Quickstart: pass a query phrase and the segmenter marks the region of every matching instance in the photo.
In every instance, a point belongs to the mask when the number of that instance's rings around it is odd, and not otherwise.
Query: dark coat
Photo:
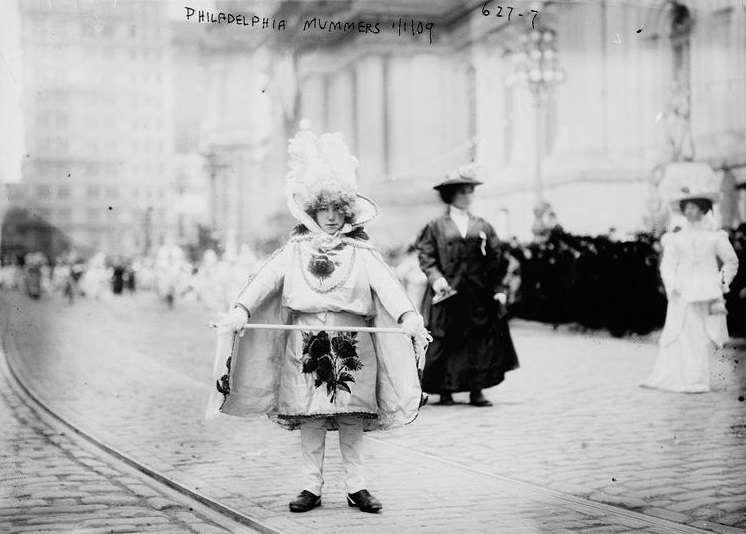
[[[423,312],[427,326],[434,338],[428,349],[422,382],[424,392],[433,393],[473,391],[496,385],[503,381],[505,372],[518,367],[518,359],[511,339],[503,306],[494,299],[494,294],[505,289],[501,283],[507,264],[502,261],[500,242],[493,227],[483,219],[470,215],[466,238],[462,237],[453,221],[447,213],[427,224],[417,238],[416,245],[422,270],[426,273],[430,286],[442,276],[458,294],[436,304],[432,304],[433,290],[426,291]]]
[[[501,283],[505,269],[501,256],[499,239],[493,227],[482,218],[470,215],[466,238],[462,238],[455,224],[447,213],[427,224],[419,234],[416,243],[421,268],[427,276],[430,285],[443,276],[459,294],[437,305],[432,307],[433,290],[426,292],[423,310],[429,329],[434,336],[442,336],[454,327],[482,326],[495,321],[501,309],[493,297],[495,293],[505,289]]]

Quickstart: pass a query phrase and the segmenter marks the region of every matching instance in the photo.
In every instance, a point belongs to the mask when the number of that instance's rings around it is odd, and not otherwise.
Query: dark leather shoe
[[[455,403],[453,398],[451,394],[449,393],[445,393],[440,395],[439,402],[438,400],[437,405],[441,405],[448,406],[452,405]]]
[[[482,407],[488,407],[493,406],[493,403],[482,394],[481,393],[477,395],[470,395],[470,400],[469,404],[473,406]]]
[[[357,492],[347,495],[348,506],[353,507],[357,507],[364,512],[375,513],[379,512],[382,508],[381,502],[371,495],[367,489],[364,489]]]
[[[289,503],[289,508],[291,512],[306,512],[316,507],[321,505],[321,497],[314,494],[304,489],[295,499]]]

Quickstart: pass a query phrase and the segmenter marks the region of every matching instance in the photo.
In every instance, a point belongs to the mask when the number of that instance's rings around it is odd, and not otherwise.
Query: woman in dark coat
[[[492,406],[491,402],[483,395],[482,390],[502,382],[506,372],[518,367],[518,359],[511,339],[505,314],[506,294],[501,282],[504,272],[499,240],[494,229],[488,222],[467,212],[473,197],[474,187],[482,183],[475,179],[472,169],[462,168],[456,176],[434,187],[448,206],[446,213],[428,223],[420,233],[416,243],[421,268],[427,276],[430,288],[426,293],[423,305],[423,315],[434,339],[428,348],[422,383],[424,392],[440,394],[439,404],[447,405],[454,404],[452,393],[470,391],[470,404],[477,406]]]

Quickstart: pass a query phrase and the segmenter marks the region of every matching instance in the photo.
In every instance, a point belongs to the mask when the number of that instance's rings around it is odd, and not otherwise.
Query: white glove
[[[504,292],[499,292],[494,294],[493,298],[495,301],[499,301],[503,306],[506,305],[507,301],[507,296]]]
[[[232,331],[240,331],[248,320],[248,314],[242,307],[234,307],[227,313],[219,313],[217,323],[218,327]]]
[[[432,341],[432,337],[425,327],[424,325],[424,321],[421,315],[413,311],[405,313],[402,319],[402,329],[411,337],[426,347],[429,342]]]
[[[445,292],[448,288],[449,284],[445,277],[442,277],[438,279],[433,283],[433,290],[437,293],[441,293]]]

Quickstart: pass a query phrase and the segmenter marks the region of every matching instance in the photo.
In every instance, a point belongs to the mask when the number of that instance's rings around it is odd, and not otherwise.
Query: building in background
[[[285,2],[280,11],[303,19],[316,16],[333,21],[379,21],[386,30],[400,17],[436,23],[432,45],[424,34],[404,37],[387,30],[378,35],[352,32],[307,32],[295,23],[301,115],[312,121],[315,130],[341,130],[361,159],[361,187],[380,202],[386,216],[379,221],[376,234],[391,244],[413,239],[414,229],[433,216],[437,205],[431,187],[458,165],[474,158],[484,169],[485,184],[479,191],[475,209],[496,224],[501,234],[530,238],[537,195],[536,157],[542,157],[541,196],[551,204],[565,230],[598,235],[613,227],[620,233],[651,230],[654,223],[656,169],[666,157],[666,129],[679,93],[687,94],[695,159],[707,161],[726,175],[723,222],[730,225],[744,218],[744,207],[735,205],[735,184],[746,180],[746,122],[746,11],[738,1],[606,1],[592,2],[517,2],[509,22],[506,7],[500,19],[497,5],[468,2],[428,2],[324,3],[324,11],[301,2]],[[527,86],[507,83],[515,74],[515,59],[531,24],[530,9],[538,10],[537,29],[552,31],[555,49],[566,79],[555,88],[541,109],[543,127],[537,140],[536,111]],[[400,230],[404,222],[413,232],[405,237]]]
[[[195,0],[194,8],[285,22],[283,30],[187,20],[185,6],[169,2],[121,0],[117,2],[27,2],[15,4],[24,69],[19,71],[24,127],[22,183],[11,187],[11,204],[58,229],[76,247],[127,255],[149,253],[169,236],[184,244],[216,240],[229,255],[245,244],[268,247],[292,227],[283,202],[287,141],[305,119],[314,131],[341,131],[360,160],[360,190],[373,196],[383,209],[372,234],[382,247],[399,247],[412,241],[418,229],[442,208],[432,186],[460,165],[475,160],[484,171],[474,210],[494,223],[500,235],[531,239],[536,201],[548,201],[565,230],[596,235],[615,227],[617,234],[654,229],[660,215],[654,190],[663,165],[674,157],[708,161],[722,174],[724,199],[718,214],[727,226],[746,220],[746,161],[746,11],[736,0],[600,0],[596,2],[514,2],[513,10],[470,0],[428,0],[357,2]],[[553,68],[531,73],[531,41],[537,34],[540,59]],[[12,100],[8,71],[0,70],[4,110]],[[557,81],[540,88],[543,98],[537,102],[534,80]]]
[[[174,105],[178,112],[175,116],[175,148],[177,158],[193,162],[193,177],[197,177],[197,162],[201,161],[201,186],[195,186],[199,180],[192,180],[192,193],[203,194],[202,215],[190,220],[188,232],[194,232],[195,226],[206,227],[221,244],[224,251],[233,256],[243,244],[255,245],[274,236],[278,230],[267,223],[281,209],[284,154],[271,156],[282,134],[276,127],[279,107],[268,93],[271,53],[267,45],[268,33],[221,25],[200,24],[181,15],[172,22],[174,57]],[[234,14],[242,14],[250,18],[257,12],[270,17],[274,11],[269,7],[262,13],[260,4],[242,2],[216,2],[216,9]],[[197,196],[190,195],[190,205],[197,205]]]
[[[26,154],[23,167],[23,182],[12,188],[12,202],[66,234],[75,248],[129,255],[147,253],[175,231],[176,219],[172,209],[174,194],[172,167],[173,111],[170,95],[172,69],[169,25],[164,23],[163,3],[125,0],[113,4],[106,2],[25,2],[20,4],[24,69],[23,78],[23,103]]]
[[[16,184],[22,180],[21,171],[24,152],[23,140],[23,117],[21,105],[22,91],[22,60],[20,10],[17,1],[11,0],[0,4],[0,17],[3,21],[3,30],[0,34],[0,49],[4,58],[0,63],[0,225],[6,218],[10,207],[9,198],[10,184]],[[0,260],[5,261],[4,254],[3,232],[0,231]]]

